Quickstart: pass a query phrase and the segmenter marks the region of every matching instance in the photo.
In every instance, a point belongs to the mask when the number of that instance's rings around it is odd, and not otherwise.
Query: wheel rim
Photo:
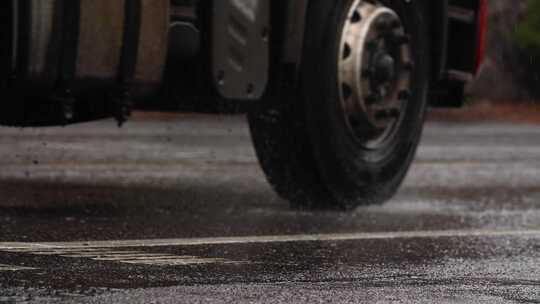
[[[346,17],[340,41],[340,48],[338,62],[338,86],[340,93],[341,108],[348,128],[361,145],[368,149],[377,149],[391,141],[399,127],[402,121],[411,93],[411,72],[414,67],[409,37],[399,16],[394,10],[377,2],[360,0],[354,0]]]

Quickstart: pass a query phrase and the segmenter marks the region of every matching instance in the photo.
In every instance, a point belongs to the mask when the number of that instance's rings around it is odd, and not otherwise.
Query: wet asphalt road
[[[429,123],[417,160],[400,193],[386,205],[361,208],[352,213],[316,213],[292,211],[268,186],[255,160],[245,122],[241,116],[172,116],[164,120],[138,119],[118,130],[110,120],[71,127],[33,130],[0,128],[0,302],[54,303],[255,303],[540,303],[540,128],[526,125]]]

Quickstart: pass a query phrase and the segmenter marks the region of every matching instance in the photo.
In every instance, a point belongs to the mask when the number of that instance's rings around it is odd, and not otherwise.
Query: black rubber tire
[[[384,1],[399,14],[411,39],[415,68],[412,75],[413,83],[411,98],[397,135],[391,143],[377,150],[367,150],[355,140],[347,127],[340,107],[337,74],[337,57],[342,26],[352,1],[311,0],[308,9],[307,28],[299,80],[295,85],[291,85],[282,77],[285,73],[275,73],[268,95],[259,108],[249,114],[252,137],[262,167],[272,185],[282,197],[291,201],[293,207],[309,209],[353,209],[357,206],[382,203],[391,198],[400,186],[411,164],[421,137],[425,113],[429,83],[429,39],[424,8],[426,1]]]

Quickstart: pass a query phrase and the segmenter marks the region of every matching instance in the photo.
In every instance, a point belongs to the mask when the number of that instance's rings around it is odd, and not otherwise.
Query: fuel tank
[[[167,53],[170,1],[166,0],[5,0],[0,2],[0,12],[4,25],[0,30],[2,63],[0,67],[3,89],[13,93],[27,96],[70,95],[74,97],[103,92],[126,90],[135,97],[149,96],[155,93],[161,84]]]

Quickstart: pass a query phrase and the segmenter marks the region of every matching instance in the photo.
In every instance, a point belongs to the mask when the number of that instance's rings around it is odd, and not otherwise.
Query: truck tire
[[[403,0],[381,1],[348,0],[344,1],[313,0],[309,3],[302,63],[300,65],[299,80],[292,86],[275,72],[266,97],[258,108],[249,114],[250,127],[257,155],[269,181],[280,195],[291,202],[293,207],[308,209],[327,209],[350,210],[362,205],[383,203],[394,195],[402,182],[412,162],[421,136],[425,113],[429,83],[429,40],[424,7],[426,1],[407,1]]]

